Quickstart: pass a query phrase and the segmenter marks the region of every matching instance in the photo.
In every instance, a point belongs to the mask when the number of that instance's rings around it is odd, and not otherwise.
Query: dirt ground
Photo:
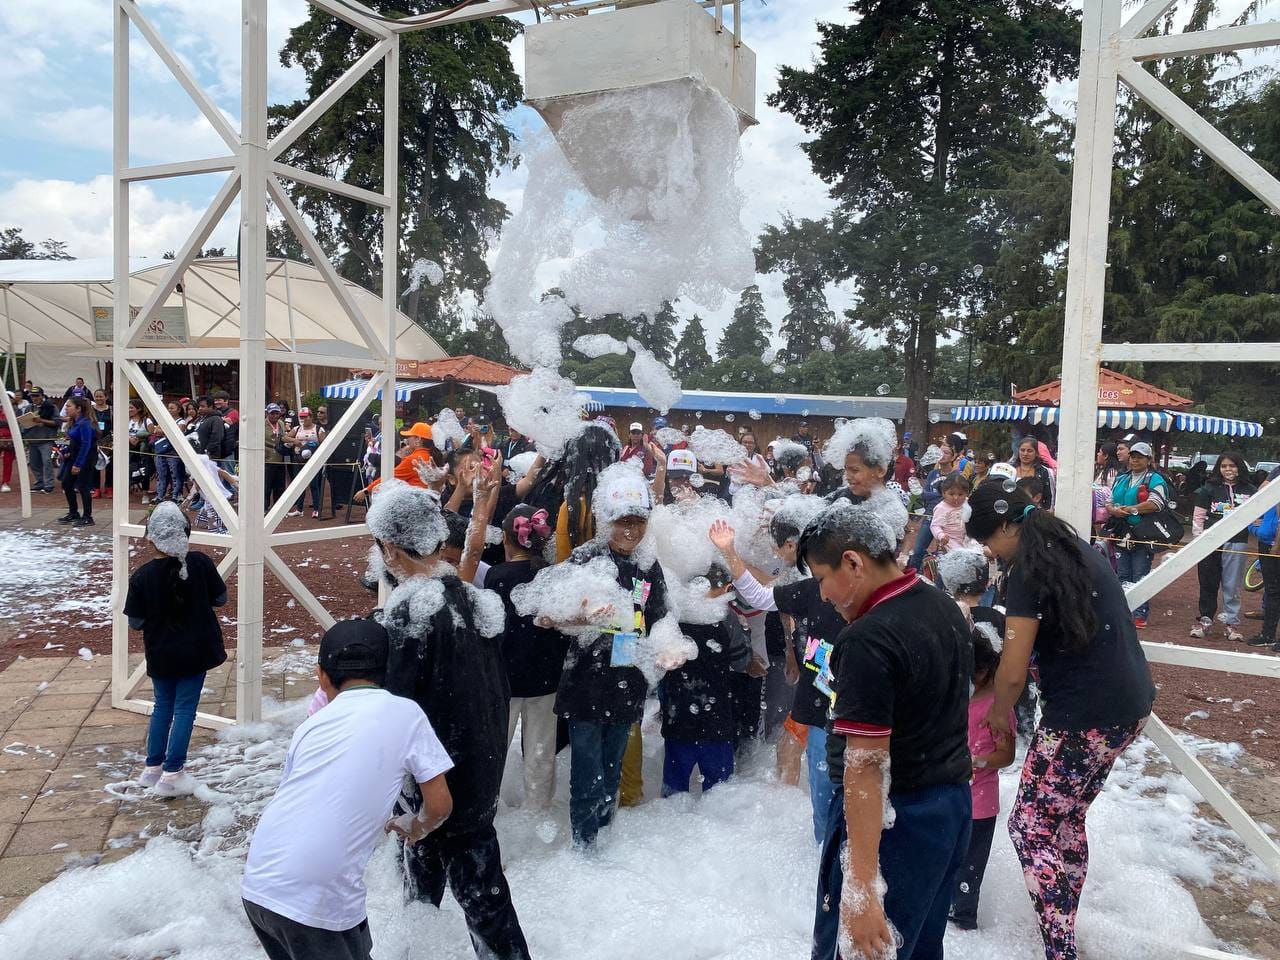
[[[1275,682],[1264,678],[1156,664],[1152,668],[1159,690],[1156,710],[1169,725],[1215,741],[1239,743],[1254,755],[1280,763],[1280,693]],[[280,555],[338,619],[369,613],[377,597],[359,583],[372,541],[366,536],[278,548]],[[1180,578],[1151,602],[1150,625],[1141,638],[1154,643],[1173,643],[1244,652],[1270,653],[1227,641],[1220,625],[1205,641],[1191,639],[1187,633],[1196,620],[1197,583],[1194,571]],[[87,647],[95,654],[110,653],[110,630],[107,624],[81,630],[69,638],[60,623],[29,617],[27,622],[0,620],[0,668],[18,657],[61,655],[64,649],[45,650],[47,644],[63,644],[65,648]],[[270,648],[317,641],[321,628],[268,570],[264,583],[265,644]],[[229,604],[222,610],[228,647],[235,643],[236,581],[229,580]],[[317,521],[309,517],[285,520],[280,531],[329,526],[343,522],[341,514],[337,520]],[[109,562],[93,563],[86,582],[100,584],[110,583]],[[1244,593],[1245,614],[1260,612],[1261,594]],[[101,526],[92,533],[102,550],[109,549],[109,533]],[[1259,621],[1247,618],[1241,628],[1247,637],[1258,632]],[[136,550],[131,566],[137,567],[151,555]],[[140,636],[134,634],[133,647],[140,651]],[[363,512],[357,510],[353,520],[360,521]],[[219,559],[222,551],[208,550]]]

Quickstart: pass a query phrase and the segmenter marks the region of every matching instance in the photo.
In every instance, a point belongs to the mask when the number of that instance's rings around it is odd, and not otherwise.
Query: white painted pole
[[[382,443],[380,477],[390,478],[394,472],[397,441],[395,425],[395,396],[397,352],[398,256],[398,190],[399,40],[397,35],[395,45],[388,51],[384,64],[384,152],[383,191],[390,203],[384,210],[382,296],[385,324],[387,367],[382,377],[381,426]]]
[[[289,260],[285,258],[283,268],[285,280],[287,314],[289,327],[290,348],[292,352],[297,353],[293,304],[291,294],[291,286],[289,268]],[[300,365],[295,362],[292,367],[295,390],[295,411],[302,407],[302,397],[300,381]]]
[[[242,173],[241,208],[240,305],[239,556],[237,575],[237,682],[236,719],[240,724],[261,719],[263,619],[263,593],[265,534],[263,511],[264,498],[266,287],[266,214],[268,163],[267,111],[267,0],[242,0],[242,91],[240,160]]]
[[[1108,238],[1108,226],[1117,88],[1117,66],[1110,41],[1119,28],[1122,0],[1085,0],[1084,6],[1070,233],[1063,350],[1056,513],[1084,535],[1090,530],[1092,507],[1091,495]]]
[[[132,692],[129,688],[129,629],[123,610],[129,575],[129,535],[124,529],[129,519],[128,425],[126,416],[129,394],[124,352],[129,322],[129,225],[129,183],[121,174],[129,166],[130,66],[128,0],[117,0],[114,11],[113,108],[113,365],[112,377],[113,433],[111,468],[113,477],[112,523],[113,562],[112,569],[112,668],[111,697],[113,706],[120,707]]]
[[[9,424],[14,445],[15,465],[19,481],[21,515],[25,519],[30,519],[32,515],[30,472],[28,466],[26,448],[16,419],[16,415],[6,393],[4,400],[4,414]],[[7,326],[9,355],[14,377],[14,391],[20,390],[21,384],[17,372],[15,351],[9,302],[9,289],[7,283],[0,290],[3,296],[3,304]],[[6,392],[0,387],[0,393]]]

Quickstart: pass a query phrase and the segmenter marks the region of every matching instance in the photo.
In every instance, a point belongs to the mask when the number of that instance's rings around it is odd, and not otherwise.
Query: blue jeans
[[[175,499],[181,499],[183,482],[185,473],[182,462],[177,456],[157,456],[156,461],[156,498],[163,498],[169,496]]]
[[[883,906],[887,917],[904,940],[897,960],[943,960],[943,941],[957,874],[967,861],[972,822],[971,793],[968,785],[952,784],[889,796],[895,811],[895,826],[882,832],[879,848],[880,871],[888,887]],[[848,838],[842,790],[834,791],[820,864],[812,960],[832,960],[836,957],[842,884],[841,850]]]
[[[815,841],[820,847],[825,837],[832,794],[837,790],[830,777],[826,751],[828,735],[824,727],[809,725],[805,752],[807,764]]]
[[[728,779],[734,772],[733,741],[699,743],[666,739],[664,746],[662,797],[668,797],[675,793],[688,792],[694,767],[698,768],[703,778],[703,792]]]
[[[152,678],[154,705],[148,732],[146,765],[154,767],[163,763],[164,772],[175,772],[181,770],[185,764],[197,708],[205,678],[203,673],[179,678]]]
[[[626,750],[631,723],[613,723],[569,720],[569,731],[571,754],[570,785],[570,819],[574,843],[587,846],[594,843],[600,828],[608,825],[616,808],[623,756]]]
[[[908,567],[915,570],[920,570],[925,555],[934,538],[931,527],[931,515],[926,515],[922,520],[911,555],[908,561]]]
[[[1120,548],[1116,550],[1116,572],[1121,583],[1136,583],[1151,572],[1153,553],[1149,546],[1135,546],[1128,549]],[[1134,610],[1134,617],[1147,618],[1149,613],[1149,603],[1144,603]]]

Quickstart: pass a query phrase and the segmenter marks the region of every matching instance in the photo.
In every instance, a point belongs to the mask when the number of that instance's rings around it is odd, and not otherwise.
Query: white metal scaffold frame
[[[1085,0],[1084,7],[1062,368],[1060,463],[1071,465],[1059,477],[1058,513],[1080,530],[1091,528],[1091,468],[1094,459],[1099,365],[1104,361],[1280,362],[1280,343],[1183,343],[1107,344],[1102,342],[1105,283],[1118,83],[1123,83],[1280,216],[1280,183],[1143,67],[1146,62],[1162,59],[1225,52],[1280,44],[1280,21],[1153,37],[1145,36],[1178,0],[1150,0],[1122,22],[1123,0]],[[1232,827],[1246,846],[1279,878],[1280,848],[1154,714],[1145,731],[1178,769]],[[1150,599],[1280,500],[1280,483],[1273,484],[1172,556],[1126,592],[1132,608]],[[1280,682],[1280,658],[1170,644],[1143,643],[1151,662],[1267,677]],[[1187,946],[1184,956],[1226,958],[1221,952]]]

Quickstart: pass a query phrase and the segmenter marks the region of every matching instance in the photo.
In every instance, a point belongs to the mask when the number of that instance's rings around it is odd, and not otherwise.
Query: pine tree
[[[673,372],[678,379],[682,380],[705,369],[711,365],[711,358],[707,350],[705,331],[702,320],[696,313],[686,324],[674,349]]]
[[[1025,124],[1044,110],[1044,89],[1050,79],[1074,76],[1078,60],[1079,22],[1068,0],[852,0],[850,24],[820,24],[819,58],[812,69],[782,68],[772,103],[792,116],[815,137],[804,146],[815,172],[829,184],[838,209],[812,231],[827,235],[814,246],[789,235],[805,226],[788,222],[764,232],[757,253],[758,267],[791,274],[815,257],[826,281],[856,279],[859,307],[850,317],[863,329],[877,331],[904,356],[908,405],[906,427],[922,433],[927,427],[928,400],[939,337],[954,325],[956,306],[984,293],[973,267],[994,261],[1003,225],[992,220],[989,197],[1021,163]]]
[[[797,287],[787,291],[790,310],[783,318],[780,333],[786,343],[779,355],[779,361],[789,365],[803,362],[812,355],[822,351],[821,343],[824,337],[828,338],[836,319],[821,288]]]
[[[423,284],[402,299],[402,310],[444,338],[463,318],[451,305],[462,291],[481,296],[490,276],[485,259],[492,237],[508,217],[506,206],[488,193],[492,177],[513,158],[515,136],[502,117],[522,101],[521,81],[511,62],[508,46],[522,28],[507,18],[492,18],[400,35],[400,213],[399,290],[409,291],[408,273],[419,259],[435,260],[445,271],[441,285]],[[281,157],[285,162],[331,175],[336,169],[347,184],[382,191],[383,77],[379,66],[362,79]],[[373,207],[282,179],[293,200],[311,220],[319,240],[346,279],[376,290],[381,270],[381,213]],[[280,55],[284,66],[300,66],[306,73],[309,99],[324,90],[372,45],[371,37],[318,9],[292,31]],[[367,0],[377,13],[398,18],[438,9],[430,0]],[[271,108],[273,133],[301,112],[310,99]]]
[[[721,360],[733,357],[748,356],[761,356],[769,346],[771,330],[766,314],[763,299],[758,286],[752,285],[743,290],[730,322],[723,331],[717,346],[717,355]]]
[[[665,364],[670,364],[672,359],[672,351],[676,341],[675,328],[678,318],[672,303],[667,300],[656,313],[651,316],[643,314],[635,318],[632,336],[645,347],[652,352],[656,359]]]
[[[23,237],[21,227],[0,228],[0,260],[22,259],[67,260],[76,259],[67,252],[67,244],[63,241],[48,239],[42,241],[37,245]]]

